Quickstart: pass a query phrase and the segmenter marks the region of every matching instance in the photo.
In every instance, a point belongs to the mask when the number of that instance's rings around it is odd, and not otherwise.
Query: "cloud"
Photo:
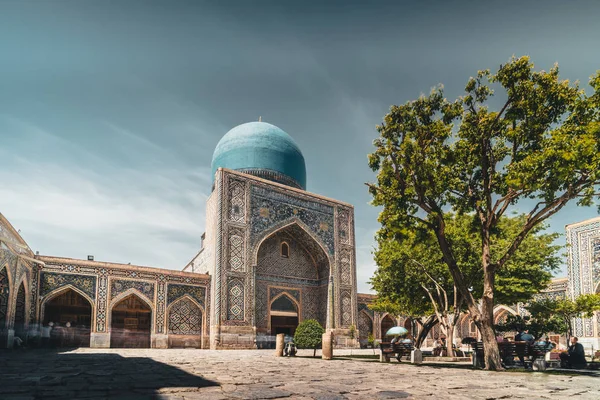
[[[18,127],[21,141],[44,140],[44,153],[53,155],[44,157],[38,152],[14,152],[4,148],[0,149],[0,157],[9,168],[0,168],[0,209],[21,233],[33,249],[48,255],[82,258],[91,253],[99,260],[139,264],[180,270],[199,248],[204,222],[204,209],[211,179],[209,169],[187,170],[173,167],[161,148],[148,144],[146,154],[155,159],[154,168],[141,170],[122,167],[100,157],[94,157],[94,168],[83,168],[68,155],[78,147],[28,122],[12,120],[13,125]],[[133,138],[137,135],[127,132]]]

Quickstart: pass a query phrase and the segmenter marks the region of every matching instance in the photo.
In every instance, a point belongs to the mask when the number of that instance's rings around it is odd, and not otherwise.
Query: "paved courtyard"
[[[523,373],[512,372],[498,373],[471,370],[464,364],[451,367],[429,366],[414,366],[407,363],[382,364],[371,359],[340,359],[329,361],[307,358],[313,352],[303,351],[295,358],[275,358],[272,350],[236,351],[124,349],[118,350],[81,349],[62,353],[46,350],[0,351],[0,398],[5,400],[49,398],[72,399],[86,398],[137,399],[148,398],[171,399],[388,399],[406,398],[417,399],[562,399],[573,397],[580,399],[600,399],[600,377],[565,374]],[[367,358],[373,351],[352,351]]]

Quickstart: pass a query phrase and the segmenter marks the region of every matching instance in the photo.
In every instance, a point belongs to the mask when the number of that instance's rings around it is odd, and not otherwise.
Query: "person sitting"
[[[436,337],[434,342],[433,345],[433,356],[435,356],[436,357],[441,355],[442,349],[442,344],[440,340]]]
[[[586,368],[587,362],[585,358],[585,354],[583,346],[578,341],[578,337],[571,337],[571,344],[566,352],[560,353],[561,368],[570,368],[581,369]]]
[[[518,333],[514,340],[517,342],[526,342],[529,344],[534,343],[532,342],[536,339],[528,332],[530,331],[526,328],[519,333]],[[517,355],[520,361],[524,366],[525,364],[524,358],[525,352],[525,348],[523,347],[517,347],[516,350]]]
[[[13,347],[16,348],[21,348],[23,345],[23,341],[19,336],[15,336],[13,340]]]
[[[400,341],[400,336],[395,336],[391,341],[390,343],[393,345],[393,344],[401,342]]]

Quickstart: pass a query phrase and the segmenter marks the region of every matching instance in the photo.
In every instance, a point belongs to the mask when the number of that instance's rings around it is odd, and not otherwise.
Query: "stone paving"
[[[96,398],[125,399],[280,399],[318,399],[322,400],[351,399],[562,399],[573,397],[580,399],[600,399],[600,377],[569,374],[527,373],[509,372],[499,373],[471,370],[466,364],[413,366],[406,362],[383,364],[371,359],[336,359],[329,361],[307,357],[313,351],[300,351],[301,358],[275,358],[273,350],[237,351],[126,349],[79,349],[63,353],[47,350],[0,351],[0,399],[39,399],[52,398],[63,399]],[[352,351],[366,356],[374,354],[370,351]]]

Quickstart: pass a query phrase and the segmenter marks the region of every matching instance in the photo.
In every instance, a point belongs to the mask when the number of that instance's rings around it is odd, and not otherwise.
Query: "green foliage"
[[[356,335],[356,329],[354,325],[350,325],[349,330],[349,336],[351,339],[355,339]]]
[[[496,332],[520,332],[526,329],[536,338],[536,340],[551,332],[558,333],[565,332],[566,326],[563,320],[554,316],[547,318],[537,315],[533,315],[530,317],[523,317],[516,315],[508,315],[504,322],[495,326]]]
[[[377,236],[378,247],[374,253],[376,263],[378,267],[371,281],[372,286],[379,295],[373,307],[381,311],[394,311],[398,314],[420,316],[432,313],[433,306],[423,287],[435,293],[435,285],[426,273],[435,279],[444,289],[451,298],[454,294],[454,283],[434,234],[428,231],[409,231],[404,233],[401,240],[394,240],[384,235]],[[529,301],[533,295],[546,287],[552,277],[551,272],[557,269],[559,262],[558,252],[560,247],[553,244],[558,234],[543,234],[544,225],[540,225],[528,236],[505,268],[500,271],[496,279],[496,298],[498,302],[509,304]],[[481,240],[472,216],[446,214],[447,236],[453,245],[456,260],[475,295],[480,296],[483,289],[483,276],[478,256]],[[525,216],[503,217],[492,236],[492,249],[507,246],[507,242],[519,232],[519,227],[526,217]]]
[[[371,333],[369,333],[367,340],[368,346],[373,347],[374,345],[375,339],[373,334]]]
[[[325,331],[318,321],[313,319],[309,319],[301,322],[296,329],[294,337],[294,341],[299,348],[311,348],[316,350],[321,344],[322,340],[322,336]]]
[[[554,299],[546,298],[542,298],[532,302],[526,307],[533,319],[544,321],[559,321],[557,326],[550,330],[557,333],[564,333],[570,336],[573,334],[572,329],[572,320],[578,317],[591,318],[596,311],[600,311],[600,294],[586,294],[578,296],[574,301],[566,298],[560,298]]]

